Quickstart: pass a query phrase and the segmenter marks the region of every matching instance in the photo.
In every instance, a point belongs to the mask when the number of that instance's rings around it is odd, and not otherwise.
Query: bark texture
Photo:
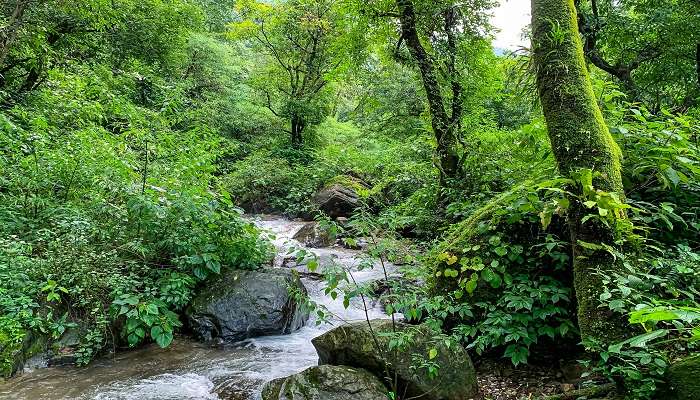
[[[401,28],[402,37],[406,44],[420,71],[430,110],[432,126],[437,143],[437,154],[439,159],[440,179],[441,187],[446,187],[449,180],[458,178],[460,168],[460,158],[456,151],[457,139],[456,134],[462,114],[461,93],[461,85],[455,76],[451,84],[453,99],[452,115],[447,114],[434,60],[421,43],[417,28],[417,20],[413,2],[409,0],[396,0]],[[453,10],[447,10],[445,20],[448,39],[448,45],[454,56],[456,52],[456,43],[453,30],[456,20]],[[454,57],[450,63],[451,72],[456,73]]]
[[[533,57],[536,69],[538,90],[549,133],[550,142],[560,171],[565,177],[582,169],[590,169],[602,173],[602,177],[593,182],[597,188],[624,196],[621,175],[621,151],[610,134],[597,105],[586,67],[582,45],[578,32],[576,11],[573,0],[532,0]],[[621,316],[612,315],[607,309],[598,308],[602,285],[600,274],[608,275],[619,268],[611,255],[602,251],[590,254],[579,245],[580,241],[592,243],[612,243],[613,232],[601,224],[590,221],[584,224],[580,220],[590,212],[574,196],[568,214],[574,259],[574,282],[578,304],[578,319],[582,337],[586,339],[592,338],[607,343],[623,335],[625,325]],[[580,191],[579,187],[571,189]]]

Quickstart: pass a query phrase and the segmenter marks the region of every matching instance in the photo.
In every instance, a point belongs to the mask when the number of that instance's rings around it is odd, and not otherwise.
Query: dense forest
[[[194,399],[333,400],[700,399],[700,3],[696,0],[531,0],[531,24],[523,33],[528,45],[514,50],[494,49],[493,0],[3,0],[0,5],[0,377],[0,397],[11,399]],[[148,357],[148,370],[130,377],[94,369],[97,364],[119,371]],[[195,376],[210,385],[196,392],[182,382]],[[196,363],[206,354],[218,375]],[[178,368],[161,358],[181,356]],[[155,384],[151,392],[134,391]]]

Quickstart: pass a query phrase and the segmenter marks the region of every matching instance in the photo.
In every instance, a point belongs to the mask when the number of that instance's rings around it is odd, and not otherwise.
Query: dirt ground
[[[483,359],[476,364],[478,385],[480,391],[478,400],[524,400],[535,399],[539,397],[571,391],[579,388],[580,376],[583,371],[576,361],[553,360],[547,365],[534,366],[528,365],[515,367],[506,359],[501,360]]]

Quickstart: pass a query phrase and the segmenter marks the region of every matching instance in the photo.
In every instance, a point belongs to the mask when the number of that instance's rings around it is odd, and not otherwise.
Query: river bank
[[[361,304],[352,304],[345,310],[341,299],[335,301],[323,294],[323,283],[315,279],[301,278],[311,300],[328,309],[334,315],[328,323],[317,325],[313,315],[303,328],[288,335],[258,337],[231,345],[211,346],[199,343],[187,337],[178,337],[170,347],[164,349],[151,345],[131,351],[117,352],[114,356],[97,360],[85,368],[68,367],[32,368],[30,364],[23,374],[0,384],[0,398],[11,400],[66,400],[70,399],[93,400],[119,400],[214,399],[247,400],[255,399],[264,383],[272,379],[290,375],[317,364],[318,357],[310,340],[344,321],[365,319],[365,310]],[[290,220],[275,216],[255,216],[254,222],[267,233],[277,248],[276,267],[281,267],[289,248],[305,248],[302,244],[292,238],[307,222]],[[332,260],[352,270],[359,264],[363,252],[336,246],[307,250],[315,252],[322,259]],[[382,278],[383,273],[380,269],[367,269],[353,274],[358,283]],[[379,307],[368,310],[370,318],[386,317]]]

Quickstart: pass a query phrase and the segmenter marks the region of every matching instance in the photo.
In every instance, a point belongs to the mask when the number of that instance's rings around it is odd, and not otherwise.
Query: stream
[[[110,357],[97,360],[87,367],[26,368],[23,374],[0,385],[0,399],[17,400],[203,400],[252,400],[258,398],[260,389],[266,381],[298,372],[317,364],[318,358],[310,340],[345,321],[365,319],[365,310],[361,303],[352,303],[348,309],[343,308],[341,297],[334,301],[323,293],[323,283],[309,278],[301,278],[312,300],[325,307],[335,315],[328,324],[317,325],[313,316],[303,328],[289,335],[260,337],[232,345],[214,347],[196,342],[186,337],[179,337],[166,349],[151,345],[131,351],[119,352]],[[279,251],[274,265],[281,267],[284,255],[290,246],[302,246],[291,238],[306,223],[273,216],[257,216],[254,223],[274,236],[272,240]],[[310,249],[322,259],[332,259],[354,271],[353,276],[358,283],[384,278],[381,268],[359,270],[353,269],[359,262],[362,252],[335,246],[321,249]],[[373,306],[369,311],[369,318],[386,318],[381,309]]]

